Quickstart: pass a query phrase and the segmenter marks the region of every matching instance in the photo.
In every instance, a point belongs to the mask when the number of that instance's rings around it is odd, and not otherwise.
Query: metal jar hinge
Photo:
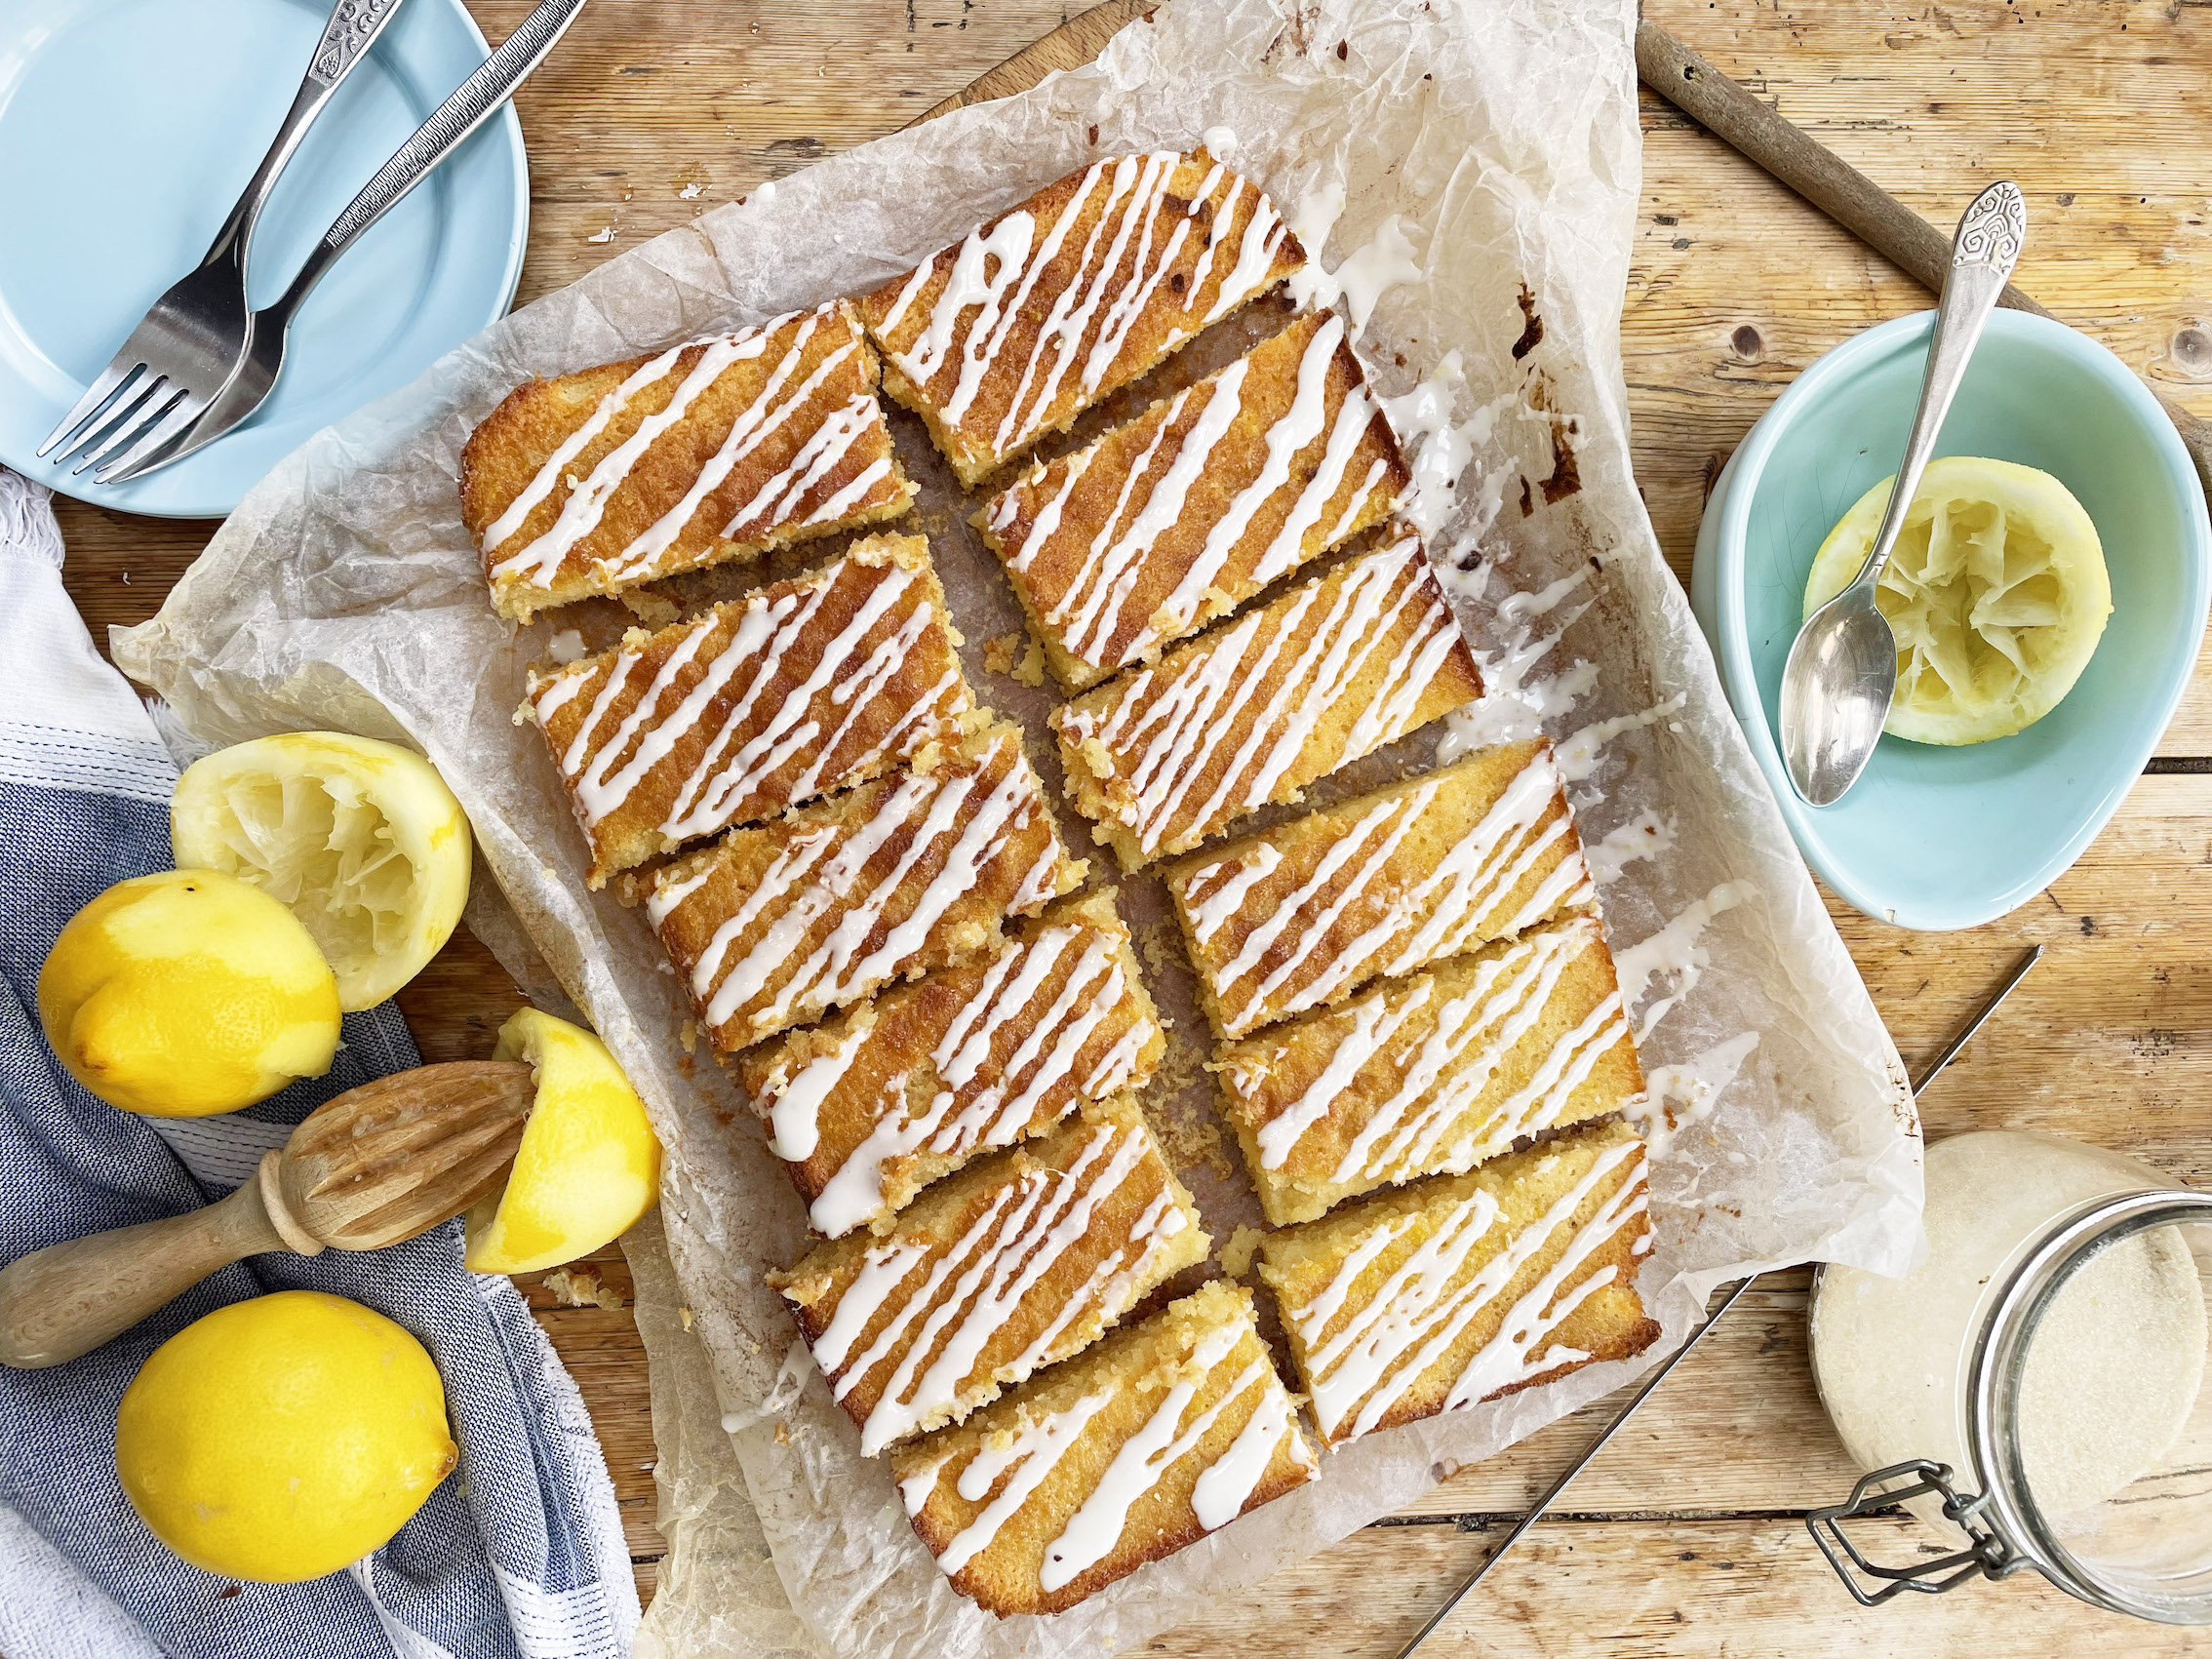
[[[1805,1517],[1809,1532],[1836,1573],[1859,1604],[1876,1607],[1905,1590],[1939,1595],[1976,1576],[1995,1581],[2031,1563],[1981,1518],[1988,1494],[1961,1496],[1952,1484],[1952,1472],[1948,1465],[1917,1459],[1873,1472],[1857,1481],[1846,1503],[1813,1511]],[[1846,1534],[1840,1523],[1927,1495],[1939,1496],[1944,1517],[1967,1534],[1967,1548],[1907,1567],[1886,1567],[1872,1561]],[[1879,1583],[1872,1589],[1861,1582],[1861,1574]],[[1909,1480],[1912,1483],[1892,1488],[1889,1482]]]

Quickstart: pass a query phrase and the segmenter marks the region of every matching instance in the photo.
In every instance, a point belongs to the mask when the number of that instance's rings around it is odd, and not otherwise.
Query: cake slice
[[[875,392],[880,367],[849,305],[840,302],[737,332],[516,388],[474,432],[463,451],[459,482],[463,523],[479,546],[494,610],[526,622],[534,612],[904,513],[917,487],[902,475]]]
[[[1433,1180],[1357,1203],[1325,1218],[1267,1236],[1261,1245],[1260,1277],[1277,1297],[1294,1359],[1324,1440],[1330,1443],[1471,1405],[1560,1377],[1589,1363],[1640,1354],[1658,1338],[1659,1326],[1646,1316],[1634,1281],[1651,1243],[1645,1148],[1631,1128],[1618,1121],[1578,1129],[1463,1175]]]
[[[1055,711],[1054,723],[1066,777],[1077,804],[1126,869],[1190,849],[1261,806],[1296,801],[1307,784],[1481,695],[1481,681],[1417,536],[1409,532],[1388,546],[1352,560],[1224,627]]]
[[[871,994],[885,984],[979,953],[993,942],[1002,916],[1031,913],[1081,883],[1085,866],[1066,857],[1017,728],[1001,722],[949,746],[927,748],[910,769],[760,826],[730,831],[722,840],[660,868],[644,884],[645,907],[715,1047],[729,1052]]]
[[[618,648],[564,666],[532,669],[526,706],[545,736],[591,852],[590,885],[734,824],[768,818],[795,804],[876,777],[937,739],[956,738],[972,707],[942,592],[921,536],[873,536],[818,571],[766,588],[652,634],[633,629]]]
[[[1047,1131],[1079,1103],[1144,1087],[1160,1061],[1165,1043],[1110,889],[1068,898],[1021,927],[988,955],[884,993],[844,1015],[749,1049],[732,1063],[820,1234],[836,1239],[866,1223],[880,1226],[925,1186],[987,1152]]]
[[[1594,899],[1594,889],[1549,745],[1540,739],[1484,750],[1415,779],[1184,858],[1164,873],[1200,980],[1201,1001],[1218,1036],[1233,1037],[1348,996],[1373,977],[1396,975],[1522,930]]]
[[[1231,365],[1072,454],[1034,469],[986,505],[974,518],[986,542],[1001,559],[1054,673],[1078,691],[1197,630],[1279,578],[1390,513],[1409,478],[1386,417],[1369,391],[1335,311],[1306,315]]]
[[[1294,1407],[1254,1326],[1249,1291],[1217,1280],[987,1408],[892,1454],[892,1468],[913,1525],[956,1589],[998,1616],[1057,1612],[1315,1478],[1316,1458],[1294,1419]]]
[[[971,1165],[922,1194],[880,1240],[862,1234],[818,1245],[788,1274],[773,1277],[836,1400],[860,1429],[862,1453],[873,1456],[897,1441],[965,1416],[1036,1369],[1085,1349],[1146,1293],[1179,1270],[1205,1259],[1208,1243],[1189,1195],[1171,1173],[1131,1096],[1093,1105],[1047,1136]]]
[[[1204,153],[1158,152],[1109,158],[1056,181],[857,303],[870,335],[884,355],[884,390],[922,417],[963,483],[971,486],[1094,403],[1143,374],[1193,336],[1280,282],[1304,262],[1304,252],[1260,188]]]
[[[1275,1225],[1311,1220],[1347,1198],[1425,1175],[1462,1172],[1508,1151],[1522,1136],[1618,1112],[1641,1092],[1644,1083],[1600,926],[1595,918],[1579,915],[1380,986],[1336,1008],[1322,1010],[1215,1051],[1223,1111],[1239,1138],[1264,1211]]]

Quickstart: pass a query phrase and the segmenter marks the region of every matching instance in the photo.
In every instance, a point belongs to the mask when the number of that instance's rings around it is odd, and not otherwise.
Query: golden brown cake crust
[[[751,329],[519,387],[474,431],[462,454],[459,481],[463,522],[480,548],[495,610],[524,621],[536,611],[904,513],[917,487],[902,475],[875,393],[880,366],[846,301]]]
[[[917,1532],[957,1589],[999,1616],[1060,1612],[1147,1562],[1163,1559],[1314,1478],[1316,1464],[1252,1320],[1249,1291],[1217,1280],[975,1414],[961,1426],[937,1432],[893,1453],[893,1471]],[[1150,1449],[1158,1457],[1181,1447],[1153,1471],[1134,1469],[1134,1457]]]
[[[1152,408],[1084,450],[1033,469],[974,516],[985,541],[1002,560],[1055,675],[1079,691],[1186,636],[1317,556],[1389,515],[1409,477],[1385,415],[1372,397],[1334,311],[1307,314],[1232,365]]]
[[[1107,394],[1135,378],[1202,329],[1283,280],[1303,262],[1304,254],[1262,191],[1202,151],[1185,157],[1166,151],[1107,159],[1063,178],[857,303],[884,357],[884,390],[922,416],[964,484],[972,485]]]
[[[1311,1220],[1346,1198],[1425,1175],[1461,1172],[1505,1152],[1523,1136],[1616,1112],[1640,1093],[1644,1084],[1600,926],[1594,916],[1560,921],[1375,988],[1352,1001],[1218,1048],[1215,1057],[1224,1116],[1236,1130],[1265,1213],[1277,1226]]]
[[[716,1049],[731,1051],[870,995],[882,985],[976,954],[992,944],[1002,916],[1032,913],[1081,883],[1085,866],[1066,857],[1017,728],[1000,723],[949,747],[925,749],[910,769],[757,827],[740,829],[652,873],[644,904]]]
[[[879,535],[865,539],[820,570],[766,588],[649,636],[636,629],[618,648],[564,666],[532,669],[527,703],[550,749],[592,855],[589,885],[728,827],[771,816],[792,805],[879,776],[933,741],[957,737],[972,706],[943,595],[921,536]]]
[[[1053,721],[1070,791],[1126,869],[1188,849],[1263,805],[1296,801],[1307,784],[1481,695],[1481,680],[1417,536],[1409,530],[1381,549],[1357,557],[1235,621],[1056,710]]]
[[[1184,858],[1166,868],[1165,878],[1200,979],[1201,1001],[1218,1036],[1241,1037],[1265,1024],[1342,1000],[1371,978],[1395,975],[1524,929],[1594,899],[1594,890],[1548,742],[1537,740],[1484,750],[1412,780]]]
[[[835,1239],[865,1223],[880,1226],[926,1185],[989,1151],[1046,1131],[1079,1103],[1144,1087],[1165,1047],[1111,889],[1069,897],[1021,927],[987,957],[930,973],[821,1025],[787,1034],[738,1055],[734,1067],[819,1232]]]
[[[1208,1243],[1189,1195],[1174,1178],[1131,1097],[1091,1104],[1053,1133],[981,1161],[925,1191],[879,1240],[862,1234],[819,1244],[787,1274],[773,1277],[834,1394],[860,1430],[864,1454],[965,1415],[1036,1368],[1081,1351],[1156,1284],[1205,1256]]]
[[[1261,1280],[1275,1292],[1296,1363],[1325,1439],[1331,1443],[1518,1392],[1592,1363],[1639,1354],[1658,1338],[1659,1326],[1646,1317],[1634,1282],[1651,1243],[1644,1146],[1629,1126],[1617,1121],[1581,1127],[1461,1175],[1429,1180],[1354,1203],[1319,1220],[1268,1235],[1261,1244]]]

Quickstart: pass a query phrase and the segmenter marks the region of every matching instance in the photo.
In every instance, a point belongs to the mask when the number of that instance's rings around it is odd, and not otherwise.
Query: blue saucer
[[[520,128],[511,106],[501,111],[336,265],[297,316],[283,378],[256,420],[174,466],[118,488],[101,487],[32,455],[156,296],[200,257],[281,121],[331,8],[322,0],[9,0],[0,5],[0,462],[67,494],[115,510],[173,517],[222,517],[277,461],[314,432],[413,378],[433,361],[504,314],[519,279],[528,223],[528,180]],[[486,43],[459,0],[404,0],[400,13],[323,113],[285,171],[251,252],[250,299],[258,306],[282,291],[307,251],[375,169],[486,56]]]

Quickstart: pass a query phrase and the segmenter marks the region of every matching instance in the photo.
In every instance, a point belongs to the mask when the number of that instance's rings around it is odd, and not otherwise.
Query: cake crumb
[[[1233,1279],[1244,1279],[1250,1271],[1254,1254],[1265,1237],[1263,1229],[1240,1224],[1221,1251],[1221,1264],[1224,1274]]]
[[[579,1308],[590,1306],[618,1310],[628,1305],[621,1293],[605,1284],[594,1270],[581,1266],[557,1268],[542,1275],[539,1284],[563,1306]]]
[[[657,629],[679,620],[683,613],[677,605],[662,595],[641,591],[628,591],[617,596],[623,605],[652,628]]]

